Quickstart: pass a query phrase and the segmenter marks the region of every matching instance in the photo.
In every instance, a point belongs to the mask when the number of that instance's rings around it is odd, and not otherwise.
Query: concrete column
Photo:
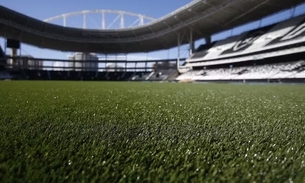
[[[180,50],[181,40],[180,35],[178,32],[177,41],[177,50],[178,48],[177,53],[177,69],[179,72],[180,60]]]
[[[12,58],[11,64],[12,66],[10,67],[15,68],[16,68],[17,64],[18,66],[17,60],[16,56],[17,58],[17,49],[16,48],[12,48],[11,56],[15,58]]]
[[[206,36],[205,39],[207,45],[211,44],[211,37],[210,36]]]
[[[189,56],[190,56],[194,53],[195,47],[193,39],[193,33],[191,29],[190,30],[190,35],[189,50]]]

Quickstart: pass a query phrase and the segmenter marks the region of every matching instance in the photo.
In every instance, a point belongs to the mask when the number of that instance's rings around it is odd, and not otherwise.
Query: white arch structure
[[[120,20],[120,27],[121,29],[144,25],[146,21],[147,22],[151,23],[151,22],[156,20],[156,19],[145,15],[128,12],[124,11],[114,10],[100,9],[102,10],[86,10],[74,12],[67,13],[55,16],[44,20],[44,22],[50,23],[56,20],[62,19],[63,21],[63,26],[66,27],[67,25],[67,18],[72,16],[81,15],[83,16],[83,21],[82,28],[85,29],[87,28],[87,23],[86,25],[87,19],[87,15],[90,14],[101,14],[101,29],[109,29],[116,21]],[[117,15],[107,27],[106,25],[106,18],[107,14],[113,14]],[[136,17],[135,18],[134,22],[127,27],[124,26],[126,26],[125,19],[126,16]]]

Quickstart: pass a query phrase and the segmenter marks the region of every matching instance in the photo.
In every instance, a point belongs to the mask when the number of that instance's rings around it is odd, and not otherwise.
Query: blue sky
[[[122,10],[142,14],[153,17],[157,18],[162,16],[173,11],[182,6],[192,1],[190,0],[74,0],[76,1],[70,0],[0,0],[0,4],[4,6],[12,9],[35,18],[42,20],[47,18],[65,13],[83,10],[103,9]]]
[[[127,11],[145,15],[156,18],[159,18],[173,11],[192,1],[190,0],[74,0],[76,1],[68,0],[0,0],[1,5],[9,8],[29,16],[42,20],[58,15],[66,13],[84,10],[106,9]],[[263,19],[261,23],[257,21],[245,26],[238,27],[232,30],[222,32],[212,36],[212,40],[222,39],[231,35],[236,35],[246,30],[258,28],[260,24],[263,26],[278,21],[286,19],[291,16],[291,10],[288,10],[277,15]],[[66,59],[70,53],[57,51],[53,51],[45,49],[40,49],[26,45],[22,45],[21,53],[35,56],[33,57]],[[177,53],[176,48],[168,50],[150,53],[138,54],[136,56],[147,58],[177,58]],[[298,7],[294,13],[296,15],[304,13],[305,9],[305,5]],[[188,57],[188,46],[184,46],[182,49],[181,57]],[[80,23],[72,19],[70,22],[76,26],[81,27]],[[4,46],[4,39],[0,39],[0,45]],[[90,21],[98,24],[99,20]],[[198,46],[201,42],[195,44]]]

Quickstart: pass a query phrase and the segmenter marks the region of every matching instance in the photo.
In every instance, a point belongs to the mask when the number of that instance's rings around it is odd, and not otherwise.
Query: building
[[[125,71],[125,68],[121,66],[116,63],[108,63],[107,62],[105,71],[110,72],[121,72]]]
[[[86,53],[78,52],[76,53],[68,56],[68,60],[70,61],[68,64],[69,70],[78,71],[98,71],[98,56],[94,53]]]
[[[21,69],[28,70],[42,70],[43,68],[43,61],[38,59],[36,59],[30,55],[22,55],[21,57],[17,58],[15,58],[7,59],[7,63],[8,67],[7,68]]]

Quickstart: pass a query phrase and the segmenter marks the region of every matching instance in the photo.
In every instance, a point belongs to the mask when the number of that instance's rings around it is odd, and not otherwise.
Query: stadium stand
[[[0,80],[3,80],[12,79],[12,77],[9,72],[6,71],[5,67],[7,60],[6,55],[3,50],[1,46],[0,47]]]
[[[177,77],[177,81],[187,80],[200,81],[249,81],[253,80],[270,81],[294,80],[305,81],[305,60],[305,14],[273,25],[260,28],[216,42],[212,47],[206,49],[202,49],[202,47],[187,60],[185,65],[193,68],[192,70]]]
[[[128,81],[132,80],[132,76],[139,75],[140,73],[134,72],[108,72],[86,71],[64,71],[42,70],[23,70],[24,74],[20,75],[20,71],[10,71],[10,72],[14,77],[16,79],[40,80],[79,80],[88,81],[92,80],[101,81]],[[146,73],[142,73],[142,71],[141,74],[148,74]]]
[[[202,50],[194,54],[194,55],[185,61],[190,62],[196,62],[201,61],[218,60],[233,57],[265,52],[275,48],[279,49],[286,46],[304,42],[305,40],[304,33],[305,35],[305,14],[280,23],[250,31],[237,36],[231,37],[227,39],[218,42],[208,50]],[[198,55],[204,55],[200,57]]]
[[[176,71],[171,69],[170,69],[168,70],[160,70],[153,72],[149,78],[146,80],[151,81],[164,81],[168,80],[171,75]]]
[[[188,72],[177,77],[177,81],[182,80],[205,81],[242,81],[261,80],[265,80],[263,81],[269,80],[292,79],[305,79],[305,60],[300,60],[302,61],[286,62],[276,63],[259,65],[253,66],[246,66],[230,68],[221,68],[211,69],[195,70]]]
[[[0,70],[3,70],[5,66],[6,60],[6,56],[1,46],[0,47]]]

